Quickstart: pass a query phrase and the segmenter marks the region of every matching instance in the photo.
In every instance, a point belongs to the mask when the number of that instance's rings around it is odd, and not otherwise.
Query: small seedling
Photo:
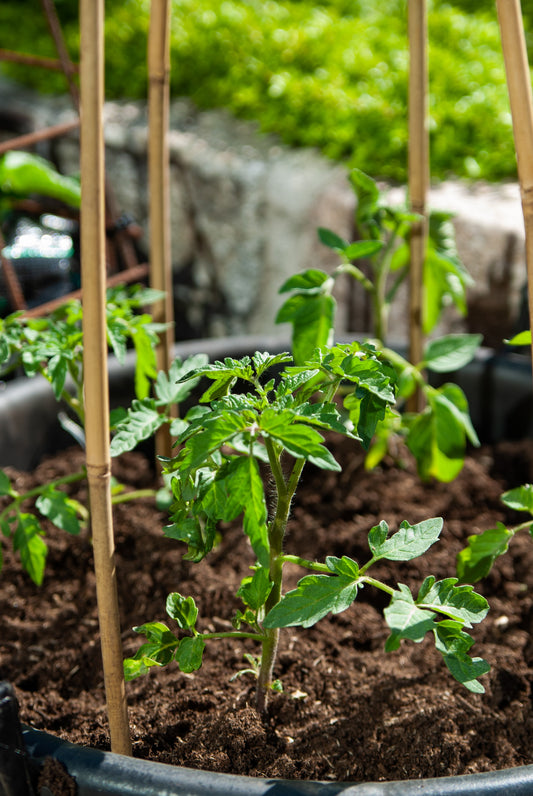
[[[509,528],[499,521],[495,528],[486,530],[480,534],[473,535],[468,537],[468,545],[457,555],[457,575],[462,583],[475,583],[488,575],[496,559],[507,551],[509,544],[516,533],[525,530],[533,537],[533,484],[525,484],[519,487],[504,492],[501,497],[502,503],[511,509],[529,514],[530,519]]]
[[[512,510],[526,513],[530,515],[530,519],[509,528],[499,521],[495,527],[469,537],[467,546],[457,555],[457,575],[462,583],[475,583],[487,576],[497,558],[507,552],[509,545],[515,534],[521,531],[528,531],[533,538],[533,485],[528,483],[502,493],[501,502]],[[511,346],[531,346],[531,330],[526,330],[519,333],[509,340],[504,341]]]
[[[308,269],[289,278],[279,290],[290,294],[278,312],[276,322],[292,324],[292,350],[296,363],[306,362],[316,348],[333,343],[335,326],[336,302],[333,291],[338,279],[347,274],[361,284],[372,298],[375,345],[385,354],[397,372],[397,399],[402,405],[417,389],[425,397],[425,409],[419,413],[389,414],[386,422],[381,423],[366,460],[368,468],[377,465],[388,451],[391,435],[402,436],[416,460],[419,474],[424,481],[433,477],[446,482],[455,479],[463,465],[467,442],[478,446],[479,441],[469,418],[467,399],[459,386],[447,383],[437,388],[431,386],[426,379],[426,371],[442,374],[464,367],[473,358],[482,339],[480,335],[450,334],[427,342],[422,362],[412,363],[397,351],[386,347],[388,314],[398,288],[407,275],[409,256],[409,232],[412,223],[417,217],[403,209],[389,206],[384,202],[376,182],[362,172],[355,169],[349,176],[357,197],[356,226],[362,239],[349,244],[331,230],[319,229],[320,240],[339,255],[342,263],[330,274],[318,269]],[[471,280],[458,258],[448,213],[432,214],[424,270],[424,332],[434,329],[445,305],[452,300],[461,312],[466,311],[465,289]],[[362,258],[368,264],[369,276],[355,263]]]
[[[176,592],[167,596],[166,611],[177,626],[176,632],[160,621],[149,622],[134,629],[147,638],[135,655],[124,662],[127,680],[174,661],[184,673],[199,669],[207,640],[223,638],[248,639],[260,647],[259,661],[249,668],[257,671],[257,710],[266,711],[268,692],[277,683],[274,673],[280,628],[292,626],[310,627],[328,614],[348,610],[364,586],[376,587],[391,599],[383,614],[391,632],[385,650],[396,650],[404,638],[419,643],[429,631],[453,676],[473,692],[484,692],[478,677],[488,671],[488,663],[467,654],[474,641],[465,629],[482,620],[488,609],[485,599],[453,577],[438,581],[431,575],[425,579],[415,597],[404,583],[395,588],[369,574],[379,560],[408,561],[423,554],[439,537],[444,522],[438,517],[413,525],[406,521],[392,534],[384,521],[371,529],[368,534],[369,556],[363,563],[346,556],[328,556],[323,563],[284,553],[284,540],[292,502],[306,462],[325,470],[337,471],[341,468],[325,444],[324,432],[338,432],[367,447],[380,423],[395,410],[397,378],[395,369],[368,343],[317,348],[307,362],[294,364],[290,355],[261,353],[238,360],[229,359],[192,370],[183,381],[207,377],[212,382],[199,401],[184,417],[178,456],[165,462],[164,469],[174,496],[170,523],[164,534],[188,545],[186,559],[198,563],[214,547],[218,522],[242,518],[242,527],[257,560],[236,591],[244,606],[233,618],[233,631],[203,632],[194,598]],[[288,561],[308,571],[294,590],[284,593],[283,570]],[[343,419],[334,400],[342,384],[350,386],[344,401],[349,417]],[[269,501],[273,483],[274,497]]]
[[[193,380],[184,386],[175,383],[183,373],[206,362],[205,356],[193,357],[185,363],[175,361],[168,375],[156,371],[155,349],[161,324],[154,324],[150,315],[142,311],[142,307],[161,297],[159,292],[137,286],[130,288],[113,288],[108,293],[106,309],[109,346],[122,363],[129,345],[135,348],[135,389],[137,397],[129,409],[115,409],[111,415],[111,427],[114,433],[110,448],[112,457],[134,448],[140,441],[148,438],[165,423],[170,423],[172,432],[179,433],[181,421],[172,419],[171,407],[185,398],[194,385]],[[70,410],[70,415],[59,413],[60,424],[83,446],[85,418],[83,399],[83,353],[82,308],[79,301],[70,301],[44,319],[24,319],[19,312],[0,320],[0,375],[21,367],[28,378],[40,374],[50,382],[56,399]],[[8,498],[0,513],[0,531],[20,556],[23,568],[37,585],[41,585],[44,574],[47,551],[42,517],[46,517],[57,527],[72,534],[78,534],[89,522],[89,512],[85,506],[70,497],[62,488],[86,478],[85,467],[65,477],[42,485],[24,493],[16,491],[6,471],[0,469],[0,497]],[[112,482],[112,504],[154,495],[160,505],[168,504],[168,490],[145,490],[125,491],[122,485]],[[4,561],[0,546],[0,570]],[[27,510],[28,501],[32,501],[32,510]]]

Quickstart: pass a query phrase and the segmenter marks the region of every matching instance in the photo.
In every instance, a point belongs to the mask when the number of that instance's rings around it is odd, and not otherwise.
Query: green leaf
[[[427,609],[446,615],[452,619],[460,622],[462,626],[470,627],[474,624],[479,623],[487,615],[489,608],[486,599],[472,590],[472,585],[458,585],[458,578],[447,578],[436,582],[422,596],[417,599],[417,603]]]
[[[393,369],[386,363],[381,362],[374,358],[370,358],[363,352],[359,351],[344,358],[341,363],[341,369],[344,377],[353,381],[362,389],[373,394],[384,402],[393,404],[395,400],[395,393],[394,388],[396,380],[396,375]]]
[[[256,351],[252,359],[252,362],[256,372],[257,377],[259,378],[269,369],[277,365],[284,363],[292,362],[292,356],[287,351],[276,355],[272,355],[267,352],[262,352]]]
[[[145,398],[141,400],[134,399],[125,419],[118,423],[116,434],[111,441],[110,452],[113,457],[125,452],[133,450],[140,441],[150,438],[165,422],[165,415],[158,413],[154,399]]]
[[[217,361],[209,364],[203,367],[193,369],[190,373],[183,377],[181,381],[202,376],[208,377],[214,382],[201,397],[199,402],[206,403],[218,399],[228,394],[238,379],[242,379],[249,382],[253,383],[254,379],[254,375],[250,358],[247,356],[238,361],[228,357],[223,362]]]
[[[67,358],[58,354],[50,359],[48,363],[48,372],[50,380],[56,400],[60,399],[64,388],[68,369],[68,362]]]
[[[133,628],[134,632],[147,636],[147,642],[141,645],[134,656],[124,661],[124,672],[126,680],[130,680],[147,673],[151,667],[166,665],[171,662],[179,642],[175,635],[164,623],[156,622],[151,622]]]
[[[268,408],[261,415],[259,420],[260,428],[264,433],[280,442],[290,454],[297,458],[303,458],[311,462],[321,469],[340,470],[340,466],[322,443],[324,439],[320,433],[315,429],[300,423],[294,423],[294,414],[288,410],[277,411],[272,408]]]
[[[355,393],[351,396],[347,396],[345,400],[345,407],[350,410],[350,418],[356,427],[358,435],[365,450],[368,450],[379,422],[385,419],[387,410],[387,406],[381,398],[371,392],[362,389],[358,387]]]
[[[388,525],[382,521],[379,526],[375,526],[370,532],[368,538],[369,546],[375,560],[384,559],[395,561],[406,561],[411,560],[423,554],[438,540],[443,524],[442,518],[433,518],[421,522],[415,525],[411,525],[406,521],[402,522],[398,531],[391,536],[387,537]]]
[[[378,187],[375,181],[361,170],[357,169],[353,169],[350,173],[349,178],[356,195],[357,199],[356,215],[358,222],[363,223],[374,216],[379,206],[380,192]]]
[[[427,335],[432,331],[439,320],[443,309],[451,299],[460,313],[465,315],[467,310],[466,299],[466,287],[472,284],[472,280],[456,256],[438,248],[432,240],[428,240],[428,244],[424,264],[424,295],[423,318],[423,330]]]
[[[110,411],[110,426],[113,431],[119,424],[127,419],[128,415],[128,410],[123,407],[116,407]]]
[[[319,227],[317,231],[320,242],[326,246],[338,252],[342,252],[349,246],[348,242],[343,239],[331,230],[325,228]]]
[[[49,485],[36,501],[36,506],[40,512],[52,522],[57,527],[73,535],[79,534],[81,528],[78,516],[78,505],[63,492]]]
[[[42,583],[47,553],[47,547],[42,538],[44,533],[37,519],[33,514],[21,513],[18,517],[18,523],[13,538],[13,549],[19,552],[23,567],[36,585],[40,586]]]
[[[330,294],[320,293],[315,295],[299,294],[290,297],[281,307],[276,317],[275,323],[289,323],[293,324],[292,344],[293,358],[298,365],[308,361],[315,349],[332,343],[336,305],[335,299]]]
[[[418,607],[407,587],[400,587],[400,591],[395,591],[389,605],[384,610],[385,619],[392,633],[387,640],[385,647],[386,652],[394,651],[399,648],[402,639],[407,639],[417,643],[421,642],[427,632],[435,628],[435,616],[433,612]]]
[[[259,567],[255,569],[253,576],[242,579],[240,588],[237,592],[237,596],[242,600],[244,604],[256,612],[265,604],[273,585],[269,576],[269,571],[267,567]]]
[[[471,658],[467,653],[473,644],[473,639],[466,633],[456,627],[453,623],[439,622],[434,631],[436,647],[443,656],[444,661],[452,676],[469,690],[474,693],[484,693],[485,689],[482,684],[476,679],[490,671],[490,665],[481,658]]]
[[[171,363],[168,373],[160,371],[157,376],[154,387],[157,400],[157,405],[166,405],[179,404],[187,398],[198,382],[199,378],[181,381],[190,372],[207,364],[208,360],[207,355],[199,354],[188,358],[184,362],[178,358]]]
[[[284,282],[278,292],[283,293],[292,290],[301,290],[318,292],[322,287],[331,277],[326,273],[317,269],[308,269],[292,276]],[[320,237],[320,229],[319,234]]]
[[[434,372],[442,373],[455,371],[463,367],[472,360],[482,340],[482,335],[476,334],[450,334],[429,342],[425,349],[423,366]]]
[[[253,456],[237,456],[226,463],[218,472],[216,477],[199,503],[200,508],[216,522],[233,520],[244,511],[243,528],[260,563],[267,566],[269,562],[269,552],[267,528],[267,512],[262,481],[257,461]]]
[[[355,436],[348,428],[338,412],[336,404],[327,402],[311,403],[307,402],[299,405],[295,411],[295,420],[302,419],[303,422],[349,436]]]
[[[256,616],[254,612],[250,608],[246,608],[244,612],[237,610],[232,620],[232,625],[237,631],[241,628],[243,624],[247,624],[255,627],[256,621]]]
[[[185,673],[190,673],[197,670],[201,667],[203,654],[205,647],[205,643],[202,638],[198,636],[186,637],[181,640],[175,654],[175,658],[181,671]]]
[[[188,547],[188,551],[184,557],[187,561],[199,562],[210,552],[213,546],[215,535],[215,527],[212,521],[206,523],[204,519],[196,517],[179,516],[178,520],[171,525],[165,526],[164,531],[165,537],[174,539],[185,543]]]
[[[233,486],[241,492],[241,496],[244,500],[244,513],[243,528],[250,541],[255,554],[262,565],[267,565],[269,560],[268,532],[266,523],[267,513],[263,484],[256,459],[251,457],[241,457],[236,460],[235,470],[232,475]]]
[[[488,605],[485,599],[472,591],[471,586],[456,586],[457,580],[452,578],[436,582],[432,575],[424,581],[420,590],[419,597],[415,602],[407,586],[401,584],[393,594],[390,605],[383,611],[391,632],[385,646],[387,652],[398,649],[402,639],[408,639],[420,643],[428,631],[433,631],[437,650],[443,655],[446,665],[454,677],[471,691],[482,693],[484,689],[475,679],[489,670],[486,662],[481,659],[472,659],[466,654],[474,642],[472,638],[462,630],[462,626],[481,621],[488,611]],[[455,617],[436,622],[438,613]]]
[[[212,377],[212,383],[200,398],[200,402],[207,403],[213,401],[229,394],[239,378],[231,373],[219,373],[216,377]]]
[[[157,490],[155,497],[156,506],[159,511],[166,512],[170,509],[173,501],[173,497],[169,489],[165,487],[163,487]]]
[[[0,469],[0,495],[10,495],[11,491],[11,484],[10,480],[8,476],[4,470]]]
[[[478,446],[480,443],[469,414],[469,408],[467,399],[461,388],[457,384],[450,383],[444,385],[438,390],[435,400],[445,406],[447,410],[453,416],[455,420],[463,429],[466,436],[473,445]]]
[[[124,363],[127,350],[127,328],[122,318],[107,317],[107,338],[112,350],[118,361],[122,364]]]
[[[10,357],[11,353],[10,346],[5,336],[0,333],[0,365],[8,361]]]
[[[80,182],[74,178],[63,175],[56,171],[52,163],[37,155],[31,153],[15,150],[10,150],[0,160],[0,190],[5,193],[18,195],[25,197],[29,194],[35,193],[61,200],[73,207],[79,208],[81,199]]]
[[[193,597],[184,597],[178,593],[174,592],[167,596],[166,605],[166,611],[169,616],[177,622],[178,626],[182,629],[194,629],[198,614],[198,610]]]
[[[368,538],[368,542],[371,552],[375,555],[376,551],[382,548],[383,545],[386,541],[389,534],[389,526],[383,519],[379,524],[375,526],[369,531]]]
[[[138,323],[133,331],[132,338],[136,354],[134,382],[135,382],[135,392],[137,399],[141,400],[146,399],[149,393],[150,389],[151,380],[157,377],[156,357],[155,353],[154,338],[146,324]],[[150,316],[140,316],[145,318],[150,319]]]
[[[177,417],[173,419],[169,425],[170,435],[176,438],[181,437],[182,434],[188,430],[189,424],[185,419]]]
[[[357,597],[358,585],[352,578],[344,576],[309,575],[300,580],[296,589],[288,592],[271,610],[266,617],[263,623],[266,628],[297,626],[308,627],[313,625],[329,613],[336,614],[346,610]]]
[[[128,658],[123,661],[124,681],[128,682],[141,676],[147,674],[151,667],[164,665],[147,656]]]
[[[429,395],[429,403],[425,410],[410,422],[406,440],[408,447],[416,458],[419,475],[425,480],[434,477],[447,483],[455,478],[463,466],[467,436],[475,444],[479,444],[468,414],[468,406],[463,391],[456,385],[448,384]]]
[[[457,559],[457,574],[460,581],[467,583],[474,583],[487,576],[496,558],[507,551],[509,542],[513,535],[500,521],[495,528],[489,529],[480,534],[468,536],[468,546],[459,552]]]
[[[5,538],[10,538],[12,534],[10,524],[10,519],[13,520],[14,518],[7,519],[3,518],[0,522],[0,529]]]
[[[363,258],[371,257],[381,250],[384,246],[384,242],[377,240],[363,240],[354,242],[347,246],[343,253],[346,258],[350,261]]]
[[[532,341],[532,337],[531,330],[526,330],[519,333],[508,340],[505,340],[506,344],[511,345],[518,346],[527,345],[531,345]]]
[[[356,561],[346,556],[340,558],[333,556],[327,556],[325,562],[328,567],[334,574],[347,577],[350,579],[355,580],[359,577],[359,567]]]
[[[504,504],[510,508],[519,511],[524,511],[533,514],[533,484],[526,484],[516,488],[509,490],[502,494],[501,499]]]

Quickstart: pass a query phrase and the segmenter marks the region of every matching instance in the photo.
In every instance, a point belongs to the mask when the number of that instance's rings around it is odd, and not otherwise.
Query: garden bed
[[[380,612],[383,597],[368,586],[350,609],[307,630],[289,628],[283,632],[276,674],[283,680],[284,693],[272,695],[267,723],[253,709],[254,682],[249,675],[231,679],[246,663],[242,653],[256,653],[252,643],[220,640],[209,644],[201,670],[187,675],[170,666],[126,685],[135,756],[193,768],[265,777],[350,781],[403,780],[495,770],[533,762],[531,701],[532,695],[533,542],[527,533],[516,537],[479,590],[489,599],[491,610],[486,620],[474,630],[474,653],[492,663],[484,695],[471,694],[451,678],[431,644],[403,644],[397,653],[383,653],[387,630]],[[429,572],[440,578],[455,574],[455,556],[471,533],[518,519],[499,503],[502,490],[532,480],[533,441],[486,446],[473,452],[454,483],[422,486],[407,455],[402,452],[403,467],[388,462],[370,474],[362,467],[362,455],[344,438],[333,449],[344,470],[341,475],[307,468],[294,506],[286,550],[311,559],[345,554],[364,562],[367,558],[367,530],[384,518],[394,530],[404,518],[414,523],[434,515],[446,518],[441,540],[423,558],[405,563],[379,562],[372,573],[392,584],[400,581],[416,587]],[[15,685],[23,722],[76,743],[109,749],[99,645],[91,545],[87,536],[72,538],[50,526],[48,563],[42,588],[33,585],[10,553],[6,553],[0,589],[0,605],[4,621],[0,645],[1,672]],[[183,562],[184,547],[162,535],[165,517],[147,500],[115,507],[117,563],[125,656],[133,654],[141,640],[130,628],[151,620],[168,621],[164,608],[167,593],[174,590],[196,597],[201,616],[212,617],[213,629],[227,629],[238,605],[232,595],[254,559],[240,528],[224,527],[220,544],[201,565]],[[73,448],[56,459],[48,458],[31,475],[20,473],[15,487],[21,491],[80,465],[83,453]],[[155,480],[150,465],[140,454],[127,454],[113,464],[118,478],[139,489]],[[291,587],[302,572],[287,568]]]

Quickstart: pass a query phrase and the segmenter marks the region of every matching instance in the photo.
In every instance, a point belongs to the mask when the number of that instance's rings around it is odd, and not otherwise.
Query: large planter
[[[308,794],[312,796],[333,796],[339,794],[358,796],[403,796],[419,794],[430,796],[456,796],[470,794],[489,796],[507,792],[522,796],[533,793],[533,764],[487,773],[429,779],[359,784],[265,779],[205,772],[135,759],[74,745],[43,732],[25,726],[19,732],[16,705],[8,687],[0,696],[0,796],[33,796],[39,772],[47,759],[58,760],[75,783],[75,790],[51,790],[50,784],[41,789],[39,796],[59,796],[71,792],[83,796],[109,795],[154,796],[204,796]],[[532,428],[531,397],[531,368],[526,358],[501,358],[484,351],[479,358],[461,373],[453,375],[469,397],[474,423],[487,440],[530,435]],[[45,381],[20,379],[6,385],[0,395],[0,467],[10,463],[20,469],[34,467],[42,455],[70,442],[57,422],[57,404]],[[271,339],[230,339],[187,343],[176,346],[175,354],[184,357],[202,350],[215,360],[229,355],[237,357],[258,349],[274,351],[287,349],[286,341],[276,337]],[[131,394],[132,368],[130,360],[125,367],[113,364],[109,373],[113,399],[120,403]],[[11,729],[5,725],[11,721],[13,725]]]

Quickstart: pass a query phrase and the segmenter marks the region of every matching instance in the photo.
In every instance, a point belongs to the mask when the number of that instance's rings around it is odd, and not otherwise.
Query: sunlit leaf
[[[344,576],[310,575],[300,580],[296,589],[288,592],[281,600],[268,614],[263,623],[265,627],[278,627],[301,626],[305,628],[313,625],[329,613],[336,614],[346,610],[357,597],[358,585],[353,578]]]

